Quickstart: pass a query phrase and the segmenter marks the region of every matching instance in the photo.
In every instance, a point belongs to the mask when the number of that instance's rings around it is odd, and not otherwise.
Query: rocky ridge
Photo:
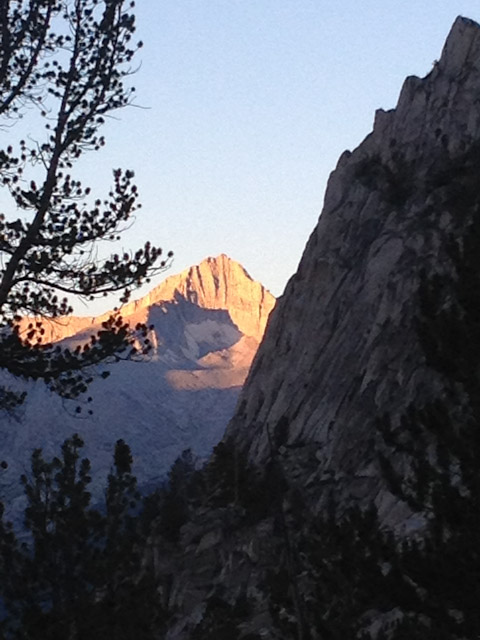
[[[224,254],[214,257],[210,257],[182,272],[168,277],[161,283],[140,299],[125,304],[120,310],[122,317],[133,326],[138,322],[147,322],[150,307],[163,303],[173,303],[178,296],[200,307],[207,309],[226,310],[240,331],[245,335],[260,341],[263,336],[267,320],[275,302],[274,297],[258,282],[253,280],[241,265]],[[45,341],[56,342],[83,332],[93,332],[112,315],[110,311],[99,316],[70,316],[42,321],[45,332]],[[25,328],[32,319],[26,317],[21,324]]]
[[[382,526],[391,525],[402,535],[419,524],[388,490],[377,459],[382,446],[376,422],[388,413],[395,428],[411,403],[419,407],[442,391],[447,381],[429,366],[418,333],[421,284],[434,274],[453,274],[451,246],[469,228],[478,199],[480,144],[480,25],[463,17],[456,19],[439,60],[425,78],[406,78],[396,109],[376,112],[374,130],[354,152],[344,152],[329,180],[323,212],[309,240],[298,269],[274,309],[223,442],[257,468],[267,481],[269,506],[255,519],[250,501],[242,506],[236,498],[221,507],[197,508],[180,532],[180,542],[171,558],[165,560],[158,572],[176,576],[163,593],[173,615],[167,640],[187,640],[195,627],[212,619],[212,601],[223,603],[216,618],[217,630],[243,597],[251,605],[232,624],[240,638],[390,637],[393,622],[403,614],[397,607],[357,612],[339,634],[330,634],[323,621],[333,612],[325,602],[334,602],[340,612],[357,577],[360,600],[369,587],[369,574],[349,575],[361,544],[347,562],[348,535],[356,536],[351,520],[346,520],[347,533],[341,538],[339,526],[349,505],[377,503]],[[309,572],[305,548],[310,538],[310,519],[327,515],[326,498],[334,496],[333,553],[320,558],[321,573]],[[328,568],[333,557],[343,563],[348,579],[336,592]],[[302,623],[301,600],[311,615],[321,612],[315,628]],[[319,598],[314,588],[326,578],[328,595]],[[382,601],[383,566],[374,599]],[[314,546],[329,538],[317,530]],[[279,619],[275,613],[274,598],[280,599]],[[331,627],[337,630],[343,626],[340,618]],[[360,540],[369,536],[361,527]],[[199,638],[215,637],[207,632]],[[284,608],[290,598],[290,612]]]
[[[323,212],[309,240],[298,269],[278,303],[239,400],[236,412],[226,432],[256,464],[270,458],[276,430],[284,431],[284,445],[296,448],[292,463],[301,486],[312,475],[318,479],[335,481],[347,494],[358,498],[371,497],[381,486],[376,459],[376,421],[388,412],[395,421],[411,402],[425,402],[443,383],[426,365],[414,322],[419,307],[418,290],[423,277],[449,270],[448,239],[468,223],[469,196],[477,192],[476,160],[480,143],[480,28],[474,21],[459,17],[453,26],[438,62],[425,78],[410,77],[405,80],[396,109],[376,112],[374,130],[354,152],[344,152],[329,180]],[[387,511],[390,503],[382,489],[376,502]]]

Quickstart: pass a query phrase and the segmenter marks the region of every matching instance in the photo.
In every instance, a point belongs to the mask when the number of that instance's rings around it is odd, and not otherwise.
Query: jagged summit
[[[405,80],[396,109],[377,112],[373,131],[354,152],[344,152],[329,180],[323,212],[310,238],[297,271],[275,309],[237,405],[236,415],[226,431],[256,462],[270,456],[272,439],[279,427],[288,444],[295,445],[297,460],[306,483],[310,474],[341,480],[350,494],[370,496],[379,476],[374,448],[376,420],[387,412],[396,420],[411,403],[421,403],[436,395],[442,382],[427,366],[417,333],[418,293],[422,278],[452,269],[448,243],[469,225],[478,199],[480,143],[480,25],[461,16],[455,21],[439,61],[425,78],[410,77]],[[313,466],[305,461],[313,456]]]
[[[453,76],[462,72],[467,64],[479,65],[478,55],[480,48],[480,26],[476,21],[462,16],[458,16],[454,23],[444,46],[439,64],[442,71],[449,73]]]
[[[259,341],[263,335],[268,317],[275,303],[273,295],[258,282],[252,279],[242,265],[222,253],[216,257],[208,257],[199,264],[191,267],[178,274],[170,276],[144,296],[125,305],[122,309],[122,317],[133,325],[139,322],[145,322],[152,306],[167,302],[174,302],[176,298],[180,297],[204,309],[225,310],[242,333]],[[47,341],[58,341],[82,332],[91,332],[110,316],[111,311],[96,317],[87,317],[71,316],[53,321],[44,320]]]
[[[228,310],[233,320],[243,334],[256,337],[263,335],[267,319],[275,301],[274,297],[258,282],[253,280],[241,264],[223,254],[216,257],[208,257],[199,264],[191,267],[176,275],[168,277],[165,281],[153,289],[148,295],[125,307],[125,316],[129,315],[130,308],[137,309],[161,302],[173,300],[177,294],[203,308]]]
[[[440,59],[435,63],[430,73],[423,79],[413,76],[407,77],[402,87],[396,108],[388,111],[377,109],[373,133],[359,146],[355,153],[373,151],[372,146],[379,146],[376,150],[385,160],[394,160],[399,154],[399,144],[406,155],[405,160],[418,161],[423,155],[424,150],[443,149],[446,154],[461,153],[477,134],[479,123],[478,110],[472,108],[470,99],[476,100],[478,95],[478,76],[480,69],[480,25],[474,21],[463,17],[458,17],[453,25],[443,48]]]

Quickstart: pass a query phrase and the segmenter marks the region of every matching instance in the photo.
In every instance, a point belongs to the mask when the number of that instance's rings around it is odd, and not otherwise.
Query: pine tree
[[[83,442],[76,434],[62,445],[62,456],[46,461],[39,449],[32,454],[32,473],[22,477],[26,495],[25,526],[29,534],[26,542],[20,544],[11,525],[0,519],[0,595],[8,614],[0,628],[7,640],[62,640],[69,638],[100,640],[110,637],[120,640],[153,640],[162,634],[166,618],[157,594],[158,581],[152,566],[148,564],[138,522],[138,496],[135,477],[131,473],[132,458],[128,445],[119,439],[115,448],[114,467],[108,478],[105,514],[91,507],[88,488],[90,481],[88,460],[79,458]]]
[[[146,327],[139,327],[135,336],[119,315],[113,316],[87,344],[72,351],[45,344],[42,319],[68,315],[72,310],[68,296],[80,296],[87,299],[117,291],[123,292],[122,301],[153,272],[166,266],[161,250],[148,242],[136,252],[112,255],[104,260],[97,259],[99,242],[116,240],[140,206],[133,171],[114,170],[112,188],[106,197],[96,196],[72,174],[73,166],[86,152],[99,150],[105,143],[101,130],[107,116],[132,103],[134,89],[126,86],[133,58],[141,43],[134,44],[135,19],[132,9],[135,3],[118,0],[3,0],[0,5],[0,116],[3,120],[2,132],[16,131],[8,125],[21,117],[24,127],[30,118],[41,120],[26,138],[16,143],[9,141],[0,150],[0,183],[4,198],[20,216],[10,220],[4,211],[0,213],[0,367],[18,376],[44,380],[56,391],[67,397],[74,397],[85,391],[91,377],[91,366],[122,354],[127,358],[136,348],[135,338],[146,338]],[[0,406],[11,409],[25,397],[5,388],[0,395]],[[36,316],[26,330],[21,329],[20,316]]]
[[[136,524],[139,496],[136,484],[136,479],[131,472],[133,460],[129,446],[122,440],[118,440],[115,447],[114,458],[114,467],[108,477],[106,496],[105,540],[103,556],[106,590],[106,599],[112,611],[118,609],[122,598],[122,586],[134,573],[140,569],[140,558],[139,539]]]
[[[193,456],[191,450],[187,449],[181,455],[174,463],[169,471],[167,487],[161,492],[160,501],[161,506],[159,510],[160,520],[160,531],[167,541],[174,543],[178,542],[182,525],[187,521],[190,513],[191,503],[195,500],[197,488],[193,479],[195,468]]]
[[[22,479],[28,503],[25,512],[25,526],[30,535],[31,544],[19,545],[11,528],[4,524],[2,534],[4,577],[0,589],[15,632],[12,637],[41,638],[52,638],[69,637],[77,627],[82,608],[90,604],[92,583],[89,573],[94,564],[95,546],[93,542],[95,534],[95,523],[101,516],[90,507],[90,494],[87,489],[90,482],[88,459],[80,460],[79,452],[84,442],[75,434],[62,445],[62,457],[47,462],[38,448],[32,455],[32,472],[30,477],[23,475]]]

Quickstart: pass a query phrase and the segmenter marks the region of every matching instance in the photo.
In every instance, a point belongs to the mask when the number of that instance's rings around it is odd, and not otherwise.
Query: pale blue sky
[[[146,44],[137,57],[139,68],[132,80],[138,91],[137,103],[144,108],[127,108],[106,126],[107,146],[103,153],[89,155],[88,169],[93,187],[110,184],[110,169],[117,166],[135,169],[144,208],[121,243],[131,249],[146,239],[176,253],[172,274],[222,251],[243,264],[253,277],[262,281],[275,295],[281,294],[288,278],[295,272],[304,247],[321,211],[327,178],[343,149],[356,147],[371,130],[375,108],[393,108],[406,75],[426,75],[439,55],[454,18],[460,14],[480,21],[480,3],[476,0],[137,0],[138,37]]]

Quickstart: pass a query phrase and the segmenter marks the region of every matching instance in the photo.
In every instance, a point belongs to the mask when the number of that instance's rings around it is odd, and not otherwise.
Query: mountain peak
[[[466,65],[471,64],[478,66],[480,50],[480,25],[476,22],[466,17],[458,16],[453,25],[447,38],[438,64],[440,70],[452,76],[455,76],[465,70]]]
[[[276,299],[259,283],[253,280],[239,263],[222,254],[216,257],[209,257],[179,274],[170,276],[146,296],[121,308],[122,317],[132,327],[141,322],[149,327],[150,353],[141,363],[121,360],[109,367],[110,376],[105,381],[94,372],[90,390],[93,415],[82,415],[81,431],[87,442],[88,455],[94,469],[108,470],[112,458],[106,455],[115,439],[122,438],[132,443],[138,465],[139,480],[145,482],[163,476],[183,449],[191,448],[201,456],[207,455],[222,436],[227,422],[233,412],[237,397],[263,334],[264,326]],[[26,456],[32,447],[59,444],[66,432],[78,431],[78,415],[62,408],[63,400],[50,392],[41,382],[25,382],[9,375],[5,383],[22,390],[28,385],[28,397],[22,408],[21,423],[3,433],[3,451],[9,452],[9,469],[18,469],[19,475],[27,464]],[[44,321],[45,340],[49,342],[66,341],[64,345],[70,349],[87,342],[110,314],[97,317],[68,317]],[[12,485],[8,501],[13,505],[21,487]],[[18,476],[0,474],[0,488],[5,479]],[[1,419],[16,421],[14,414]],[[24,317],[25,329],[32,320]]]
[[[122,317],[133,326],[139,322],[144,322],[151,306],[163,303],[175,302],[180,297],[205,309],[228,311],[231,319],[245,336],[252,337],[259,343],[262,338],[269,315],[275,304],[275,298],[262,284],[252,279],[241,264],[223,253],[215,257],[208,257],[198,264],[191,267],[178,274],[170,276],[144,296],[123,306],[121,310]],[[97,317],[83,317],[71,316],[44,321],[45,340],[55,342],[82,332],[94,332],[112,313],[108,312]],[[27,327],[32,318],[24,318],[22,326]]]
[[[156,304],[174,300],[178,295],[203,308],[228,310],[233,321],[242,333],[260,339],[263,334],[269,314],[275,303],[275,298],[258,282],[253,280],[241,264],[222,253],[216,257],[208,257],[199,264],[191,267],[178,274],[168,278],[135,304],[141,306]]]

